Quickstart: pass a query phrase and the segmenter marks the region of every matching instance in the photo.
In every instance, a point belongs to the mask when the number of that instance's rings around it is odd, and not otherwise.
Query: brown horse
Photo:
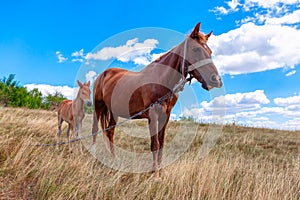
[[[180,44],[147,66],[139,72],[133,72],[117,68],[108,69],[98,76],[94,84],[93,90],[94,112],[94,118],[92,130],[93,133],[98,132],[98,122],[101,121],[101,126],[104,131],[104,135],[111,152],[115,157],[114,140],[114,126],[117,122],[118,117],[138,119],[143,118],[148,119],[151,138],[151,151],[153,155],[153,170],[156,176],[159,176],[159,171],[162,160],[162,154],[164,143],[165,130],[168,123],[171,111],[176,102],[178,97],[176,89],[180,83],[184,85],[188,77],[197,79],[202,85],[203,89],[209,90],[215,87],[222,87],[222,82],[217,70],[211,59],[212,52],[206,43],[212,32],[206,35],[199,32],[200,27],[200,23],[198,23],[191,34]],[[96,141],[96,135],[94,135],[93,140],[94,146]],[[161,97],[165,97],[158,104],[157,102]]]
[[[82,126],[82,121],[85,115],[84,112],[84,103],[88,104],[87,105],[87,106],[91,106],[90,93],[91,95],[90,86],[90,82],[89,82],[82,84],[78,79],[77,81],[79,88],[79,90],[77,94],[77,97],[73,100],[75,101],[69,100],[63,100],[61,104],[59,106],[57,110],[58,110],[58,126],[57,139],[57,143],[60,143],[60,138],[62,130],[61,131],[62,122],[65,121],[68,123],[67,134],[69,146],[70,148],[70,139],[75,132],[76,131],[76,135],[80,137],[81,130]],[[80,150],[82,153],[82,146],[80,142]],[[72,133],[70,134],[70,129]]]

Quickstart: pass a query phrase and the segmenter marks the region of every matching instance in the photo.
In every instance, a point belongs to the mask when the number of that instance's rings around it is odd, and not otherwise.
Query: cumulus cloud
[[[268,24],[280,25],[281,24],[295,24],[300,22],[300,10],[296,10],[292,12],[280,17],[274,17],[266,18],[265,23]]]
[[[269,1],[263,0],[246,0],[244,4],[242,5],[245,10],[248,10],[254,7],[258,7],[267,8],[272,8],[272,10],[275,6],[282,5],[288,5],[299,4],[299,0],[267,0]]]
[[[86,81],[90,81],[92,85],[97,76],[97,73],[94,71],[90,71],[88,72],[87,72],[85,76],[86,80]]]
[[[199,105],[206,111],[211,111],[215,109],[224,109],[224,105],[226,108],[226,112],[227,114],[240,112],[248,110],[255,110],[262,107],[261,106],[261,105],[270,103],[270,101],[265,94],[263,90],[255,90],[257,91],[247,93],[243,93],[227,94],[224,96],[220,96],[215,98],[211,101],[210,102],[204,101]]]
[[[300,49],[300,31],[295,28],[287,26],[269,25],[260,26],[250,22],[238,28],[217,36],[213,36],[209,41],[214,53],[214,60],[222,74],[226,74],[235,75],[247,73],[258,72],[280,68],[286,68],[288,67],[293,68],[295,65],[300,63],[300,59],[299,55]]]
[[[56,51],[56,55],[58,59],[58,63],[62,63],[68,60],[67,58],[63,56],[63,55],[60,51]]]
[[[223,6],[218,6],[211,10],[211,11],[216,13],[225,15],[231,12],[235,12],[239,10],[238,6],[240,6],[241,5],[238,0],[233,0],[229,1],[224,3],[226,3],[228,8],[226,8]]]
[[[286,74],[287,77],[290,76],[294,75],[296,72],[296,70],[293,70],[291,71]]]
[[[73,52],[71,55],[71,56],[75,58],[72,59],[72,62],[83,62],[85,57],[84,55],[84,51],[82,48],[81,50]]]
[[[299,130],[300,128],[300,118],[297,118],[289,120],[285,122],[281,125],[282,130],[283,129],[292,130]]]
[[[270,101],[263,90],[257,90],[253,92],[229,94],[215,98],[209,102],[205,101],[201,102],[198,108],[193,107],[192,109],[184,108],[181,116],[189,117],[191,116],[198,121],[212,123],[221,123],[223,124],[236,122],[236,124],[249,126],[293,130],[300,129],[300,120],[300,96],[296,96],[284,98],[276,98],[273,100],[276,106],[274,107],[266,107],[269,105]],[[216,112],[212,112],[215,110],[220,110],[222,109],[226,109],[226,115],[221,115]],[[284,118],[279,122],[271,119],[274,117],[277,118],[279,117]]]
[[[182,115],[185,116],[192,116],[197,119],[201,121],[212,121],[215,119],[219,120],[218,117],[224,117],[224,112],[226,109],[226,117],[229,121],[236,117],[236,113],[240,113],[240,117],[249,117],[250,115],[254,117],[256,116],[255,113],[248,112],[261,108],[261,106],[270,102],[270,101],[265,94],[263,90],[257,90],[253,92],[243,93],[228,94],[214,98],[214,99],[208,102],[206,101],[201,102],[199,108],[194,108],[190,109],[184,108]],[[213,116],[218,115],[220,116]]]
[[[293,96],[285,98],[276,98],[274,99],[274,103],[279,106],[285,106],[283,107],[294,105],[300,105],[300,95],[296,96]]]
[[[300,12],[298,8],[300,7],[300,1],[298,0],[248,0],[243,1],[239,0],[226,1],[224,6],[217,6],[213,9],[211,11],[215,13],[218,17],[218,19],[221,19],[221,16],[228,15],[234,12],[243,12],[243,16],[246,12],[247,13],[245,18],[237,19],[236,22],[239,25],[246,23],[252,22],[256,24],[265,25],[285,25],[292,26],[299,25],[300,21]]]
[[[34,89],[35,88],[36,88],[41,92],[43,96],[46,96],[50,94],[55,94],[57,92],[61,93],[64,96],[69,99],[73,99],[74,93],[75,92],[74,88],[72,88],[68,86],[55,86],[44,84],[27,84],[23,86],[26,87],[29,91]]]
[[[108,60],[114,58],[122,62],[127,62],[132,61],[136,64],[145,65],[150,63],[153,59],[153,55],[151,55],[151,51],[157,46],[158,42],[156,39],[147,39],[142,42],[139,42],[138,38],[134,38],[134,39],[129,40],[123,45],[116,47],[106,47],[94,53],[89,53],[85,56],[86,60]]]

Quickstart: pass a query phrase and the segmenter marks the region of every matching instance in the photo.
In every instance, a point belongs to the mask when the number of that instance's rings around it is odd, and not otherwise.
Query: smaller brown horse
[[[90,80],[86,83],[82,84],[78,79],[77,82],[79,87],[80,87],[75,100],[74,101],[70,100],[63,100],[61,104],[59,105],[58,110],[58,126],[57,139],[57,143],[60,143],[60,138],[62,130],[61,131],[62,122],[65,121],[68,123],[67,135],[68,139],[69,146],[70,148],[70,140],[75,131],[77,132],[77,137],[80,136],[82,125],[82,121],[85,115],[84,112],[84,104],[85,102],[88,107],[92,105],[90,98]],[[80,150],[82,153],[82,146],[80,142]],[[71,131],[71,136],[70,133],[70,129]]]

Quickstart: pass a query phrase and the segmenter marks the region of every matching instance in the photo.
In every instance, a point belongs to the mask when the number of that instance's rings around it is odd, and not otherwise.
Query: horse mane
[[[198,42],[206,43],[208,39],[206,35],[200,32],[197,33],[199,34],[195,37],[199,37],[197,39],[200,41]],[[172,52],[172,49],[162,55],[156,59],[155,58],[154,62],[158,62],[163,59],[167,56]],[[190,37],[192,36],[188,36],[186,37]]]

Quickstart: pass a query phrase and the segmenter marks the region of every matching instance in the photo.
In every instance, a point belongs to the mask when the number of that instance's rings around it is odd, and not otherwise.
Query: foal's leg
[[[61,128],[63,120],[60,115],[59,113],[58,120],[58,124],[57,139],[57,143],[60,143],[61,132],[62,132]]]
[[[79,144],[79,148],[81,155],[83,153],[82,148],[81,134],[82,126],[82,119],[78,119],[77,124],[77,137],[80,139]]]
[[[69,148],[70,152],[72,152],[71,141],[75,131],[74,128],[74,123],[73,122],[69,122],[68,125],[67,133],[68,141]],[[70,133],[71,130],[71,135]]]

